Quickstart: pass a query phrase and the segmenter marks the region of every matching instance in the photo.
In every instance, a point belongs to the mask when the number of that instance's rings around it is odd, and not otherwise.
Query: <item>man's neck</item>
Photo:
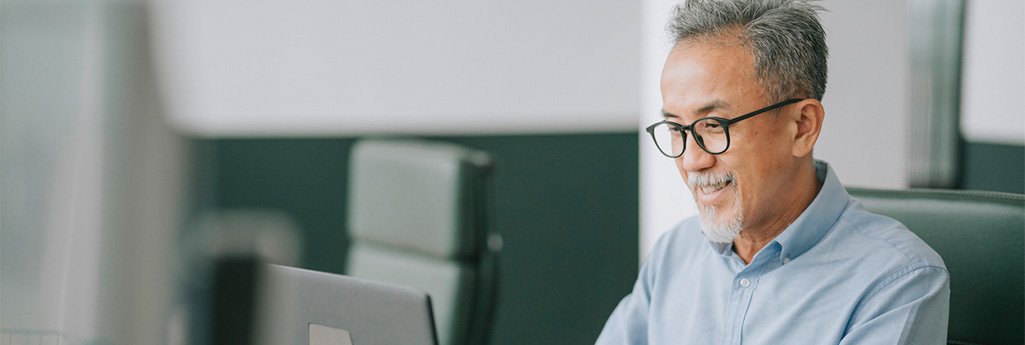
[[[809,168],[800,170],[800,176],[791,193],[793,198],[782,202],[774,217],[763,224],[749,227],[745,225],[741,233],[733,242],[733,249],[745,264],[749,264],[760,250],[770,243],[802,214],[816,197],[823,183],[817,179],[815,165],[811,164]]]

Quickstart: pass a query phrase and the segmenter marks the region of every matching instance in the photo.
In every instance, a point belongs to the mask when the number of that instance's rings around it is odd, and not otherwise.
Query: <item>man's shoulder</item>
[[[841,244],[876,261],[884,262],[897,266],[892,268],[904,270],[925,267],[932,267],[946,269],[942,259],[931,247],[903,224],[894,219],[883,215],[872,213],[861,207],[860,203],[853,202],[844,212],[838,220],[834,229],[845,243]]]

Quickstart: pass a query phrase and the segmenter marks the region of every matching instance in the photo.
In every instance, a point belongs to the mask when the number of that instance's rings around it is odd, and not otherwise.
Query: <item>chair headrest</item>
[[[490,159],[486,153],[443,143],[408,140],[362,140],[354,146],[350,160],[349,205],[348,230],[355,241],[368,241],[415,251],[427,255],[450,258],[472,257],[476,254],[479,229],[484,221],[483,194],[484,184],[490,169]]]

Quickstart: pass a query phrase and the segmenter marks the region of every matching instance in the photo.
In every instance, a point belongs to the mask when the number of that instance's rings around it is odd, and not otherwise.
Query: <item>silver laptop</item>
[[[268,265],[262,277],[262,286],[257,344],[330,345],[437,345],[429,295],[412,288],[340,275],[276,265]]]

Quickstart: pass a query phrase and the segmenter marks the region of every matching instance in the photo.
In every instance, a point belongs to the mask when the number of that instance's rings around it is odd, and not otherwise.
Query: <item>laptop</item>
[[[277,265],[267,265],[261,278],[263,288],[260,294],[260,316],[256,343],[267,344],[323,345],[438,345],[435,331],[430,299],[426,293],[412,288],[340,275]]]

